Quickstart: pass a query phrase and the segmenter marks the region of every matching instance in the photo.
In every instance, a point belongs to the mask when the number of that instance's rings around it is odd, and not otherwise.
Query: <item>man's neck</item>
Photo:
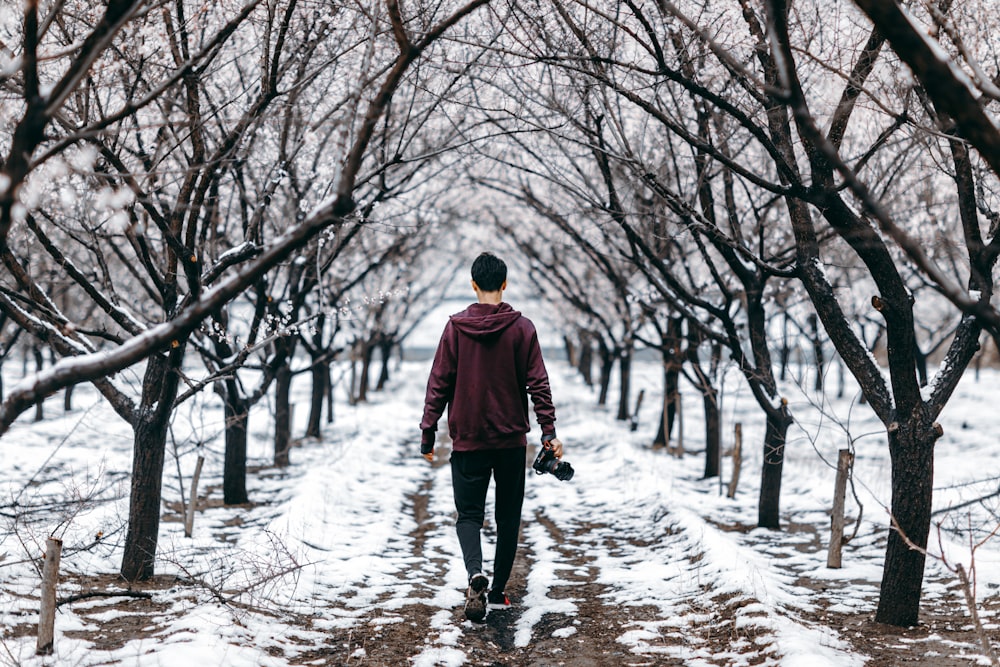
[[[498,305],[502,302],[503,290],[498,290],[494,292],[477,291],[478,302],[481,304]]]

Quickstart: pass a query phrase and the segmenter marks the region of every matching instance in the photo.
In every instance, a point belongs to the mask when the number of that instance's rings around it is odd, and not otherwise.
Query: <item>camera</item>
[[[532,467],[536,474],[540,475],[548,473],[553,475],[561,481],[568,481],[573,477],[574,471],[571,465],[567,462],[562,461],[556,458],[552,450],[543,447],[537,456]]]

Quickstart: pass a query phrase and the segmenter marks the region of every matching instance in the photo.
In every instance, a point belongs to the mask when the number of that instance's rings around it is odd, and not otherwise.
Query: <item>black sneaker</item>
[[[484,621],[487,611],[487,595],[488,579],[483,573],[476,573],[470,577],[469,584],[466,594],[466,600],[464,610],[465,615],[468,620],[478,623]]]
[[[493,610],[500,610],[509,608],[511,604],[509,597],[502,591],[498,591],[490,590],[487,596],[487,608]]]

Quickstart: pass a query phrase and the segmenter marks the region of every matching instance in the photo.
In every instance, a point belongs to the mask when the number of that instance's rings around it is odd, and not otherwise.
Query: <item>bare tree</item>
[[[950,63],[903,17],[898,3],[859,2],[925,84],[914,87],[885,56],[883,34],[865,28],[858,16],[834,11],[821,3],[797,4],[795,14],[781,1],[766,2],[763,14],[745,0],[712,4],[626,1],[612,10],[574,1],[527,5],[508,56],[544,65],[555,95],[520,94],[549,112],[530,115],[533,124],[595,156],[588,182],[604,181],[597,209],[620,225],[650,283],[677,312],[704,313],[736,359],[768,418],[759,524],[777,526],[782,454],[790,415],[775,383],[768,340],[771,296],[793,278],[802,284],[829,340],[859,382],[869,404],[886,425],[893,462],[893,513],[903,530],[917,544],[925,547],[931,500],[933,445],[942,432],[934,419],[946,403],[978,345],[981,327],[994,328],[992,273],[997,259],[995,130],[962,80],[970,77],[992,101],[992,84],[960,36],[961,21],[930,16],[958,55]],[[916,621],[924,559],[892,533],[877,619],[906,626]],[[918,317],[941,321],[940,300],[924,290],[917,305],[914,287],[922,274],[965,315],[949,340],[941,370],[922,395],[915,365],[921,353],[916,332],[940,327],[918,325]],[[856,295],[863,293],[885,328],[888,381],[861,336]],[[896,216],[920,222],[929,219],[917,198],[933,190],[938,223],[905,230]],[[962,247],[964,287],[934,263]],[[664,240],[684,239],[684,255],[664,255]],[[984,171],[955,132],[982,151]],[[813,40],[817,26],[832,26],[824,40]],[[810,339],[822,342],[803,317]],[[556,156],[565,176],[577,176]],[[969,74],[956,70],[959,56]],[[989,240],[980,230],[990,221]]]
[[[276,236],[252,240],[210,262],[202,248],[223,212],[216,195],[227,165],[286,86],[307,85],[310,79],[283,78],[301,53],[286,52],[297,3],[265,6],[265,38],[243,38],[266,52],[245,81],[237,74],[222,79],[237,83],[247,104],[233,118],[220,112],[230,109],[206,89],[207,68],[257,6],[255,2],[229,17],[222,6],[199,18],[213,28],[190,33],[183,1],[163,6],[164,11],[142,13],[142,2],[113,2],[81,41],[66,35],[74,48],[57,50],[61,57],[40,59],[39,46],[53,20],[40,20],[36,3],[26,3],[20,78],[7,86],[19,91],[23,112],[10,134],[0,182],[0,248],[9,270],[29,300],[28,310],[0,291],[0,307],[22,326],[54,347],[65,358],[21,390],[11,393],[0,407],[0,434],[23,411],[55,390],[80,381],[93,381],[120,413],[135,419],[136,448],[133,502],[122,574],[130,581],[152,575],[159,516],[159,494],[165,425],[174,404],[188,336],[210,316],[326,229],[364,225],[358,212],[358,187],[387,166],[369,150],[381,120],[410,69],[442,35],[487,0],[414,14],[421,18],[408,24],[394,1],[375,5],[376,13],[358,12],[344,30],[369,35],[371,47],[355,62],[351,88],[324,112],[338,115],[339,141],[334,142],[328,194]],[[60,313],[14,255],[9,242],[12,229],[39,213],[30,204],[18,202],[18,189],[49,159],[87,141],[96,142],[101,160],[98,172],[121,180],[134,198],[117,209],[127,215],[126,240],[139,261],[120,260],[126,269],[140,267],[149,274],[149,281],[137,280],[163,314],[160,324],[145,325],[93,286],[84,272],[68,268],[87,297],[100,302],[116,333],[94,332],[114,347],[98,354],[87,331]],[[167,91],[175,93],[162,109],[170,115],[176,108],[186,127],[175,139],[191,149],[173,155],[188,162],[177,181],[159,182],[175,172],[154,170],[145,184],[131,180],[132,167],[120,161],[123,134],[131,127],[144,131],[137,112],[164,98]],[[154,52],[166,65],[163,79],[147,81],[143,53],[129,61],[127,49],[113,49],[117,35],[129,21],[137,30],[153,28],[168,36],[167,48]],[[77,96],[76,121],[62,121],[68,98],[90,85],[87,74],[102,57],[126,75],[115,97]],[[140,403],[154,409],[139,411],[106,377],[146,359],[147,365]],[[158,161],[156,150],[174,147],[169,135],[155,138],[153,147],[130,146],[130,162]],[[55,85],[40,87],[39,62],[44,62]],[[58,138],[46,133],[56,121],[70,129]],[[154,252],[143,236],[154,231],[161,250]],[[203,139],[210,130],[218,141],[211,145]],[[53,243],[50,255],[66,258]],[[160,200],[164,187],[173,201]],[[82,114],[96,112],[96,120]]]

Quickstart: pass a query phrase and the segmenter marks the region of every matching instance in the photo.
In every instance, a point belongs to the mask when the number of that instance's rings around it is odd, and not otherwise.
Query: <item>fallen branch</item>
[[[146,599],[152,599],[152,594],[148,592],[142,591],[120,590],[122,591],[88,591],[57,599],[56,607],[91,598],[108,597],[124,597]]]

